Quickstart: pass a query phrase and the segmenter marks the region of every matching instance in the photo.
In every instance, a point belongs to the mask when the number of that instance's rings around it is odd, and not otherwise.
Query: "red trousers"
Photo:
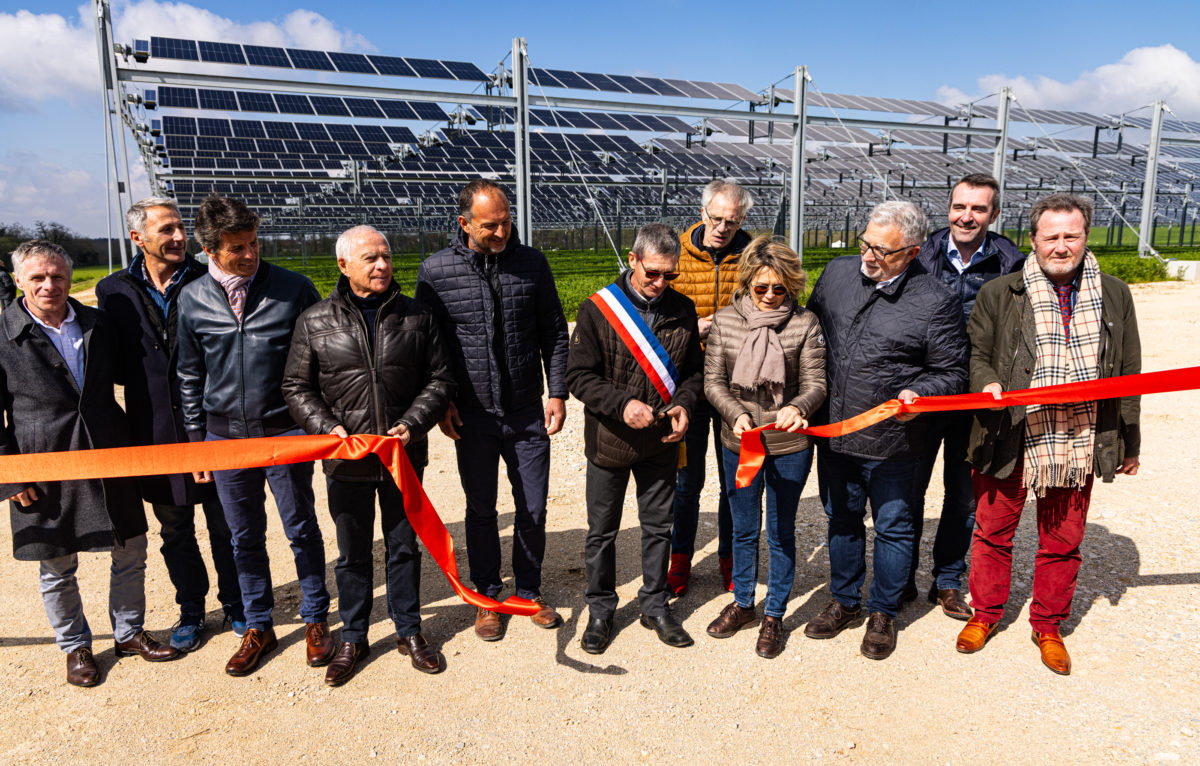
[[[1044,496],[1036,500],[1038,547],[1035,559],[1030,620],[1033,629],[1039,632],[1057,632],[1059,624],[1069,616],[1081,561],[1079,549],[1085,533],[1086,519],[1094,477],[1089,476],[1083,488],[1049,488]],[[973,471],[973,486],[977,505],[969,579],[971,603],[979,620],[988,623],[999,622],[1010,593],[1013,540],[1027,496],[1027,490],[1022,481],[1022,464],[1020,460],[1009,478],[999,479]]]

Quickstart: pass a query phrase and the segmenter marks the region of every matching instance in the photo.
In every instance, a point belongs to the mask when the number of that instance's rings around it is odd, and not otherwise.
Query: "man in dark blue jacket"
[[[865,232],[858,239],[861,258],[846,256],[832,260],[826,267],[806,306],[818,316],[827,342],[828,397],[814,422],[838,422],[895,398],[909,404],[919,396],[960,394],[966,387],[968,350],[959,303],[937,280],[914,262],[927,229],[925,215],[909,201],[888,201],[874,208]],[[862,617],[861,589],[865,578],[865,507],[870,502],[875,532],[873,580],[866,606],[867,626],[860,650],[865,657],[881,660],[891,655],[896,642],[894,621],[913,555],[913,479],[924,445],[927,419],[905,414],[862,430],[822,441],[818,453],[818,488],[829,522],[828,536],[831,602],[804,629],[809,638],[830,639]]]
[[[471,579],[477,591],[494,598],[502,589],[501,552],[496,508],[499,458],[504,457],[513,491],[515,511],[512,557],[517,596],[537,601],[542,607],[532,618],[538,626],[551,629],[561,624],[560,616],[541,597],[541,569],[544,552],[550,452],[549,436],[561,430],[565,416],[568,328],[549,266],[542,252],[519,243],[512,226],[508,197],[497,183],[481,179],[467,184],[459,195],[459,235],[452,244],[421,264],[415,297],[433,310],[446,341],[457,383],[457,394],[438,427],[455,441],[460,477],[466,498],[466,542]],[[474,631],[485,642],[502,639],[505,627],[497,613],[479,608]],[[543,411],[543,373],[550,391]]]
[[[970,412],[929,414],[928,435],[914,485],[914,553],[902,602],[917,598],[916,580],[924,518],[925,496],[940,446],[944,443],[943,456],[944,500],[932,552],[932,581],[928,594],[930,602],[939,604],[945,615],[965,621],[973,615],[960,590],[974,523],[975,506],[967,448],[972,418]],[[1000,191],[997,179],[985,174],[970,174],[961,179],[951,190],[949,205],[949,227],[933,233],[922,246],[917,259],[924,269],[942,282],[961,303],[965,325],[981,286],[994,278],[1020,270],[1026,258],[1011,240],[987,229],[998,218]]]
[[[170,444],[188,441],[182,415],[176,366],[178,296],[185,285],[206,275],[206,269],[187,254],[187,234],[175,200],[163,197],[150,197],[133,204],[125,214],[130,237],[140,253],[127,268],[102,279],[95,288],[98,304],[116,327],[125,389],[125,401],[134,445]],[[197,543],[194,505],[202,504],[218,583],[218,598],[235,633],[240,636],[246,629],[229,530],[212,484],[197,484],[189,473],[140,478],[140,491],[161,525],[162,553],[180,610],[179,622],[169,639],[172,646],[184,652],[198,648],[204,627],[205,601],[209,586],[208,571]]]
[[[239,201],[212,195],[201,204],[195,222],[196,236],[209,258],[208,274],[185,287],[179,299],[178,368],[184,423],[191,441],[298,435],[304,434],[291,418],[281,388],[293,328],[301,312],[319,301],[319,293],[306,277],[259,260],[257,231],[260,218]],[[240,647],[227,664],[225,672],[239,677],[253,672],[263,657],[277,646],[272,617],[274,598],[266,541],[265,481],[272,489],[284,531],[292,546],[302,598],[299,612],[306,625],[307,662],[311,667],[327,665],[336,651],[326,622],[330,599],[325,583],[325,549],[314,507],[312,462],[288,465],[197,473],[194,478],[201,483],[214,480],[230,528],[247,627]]]

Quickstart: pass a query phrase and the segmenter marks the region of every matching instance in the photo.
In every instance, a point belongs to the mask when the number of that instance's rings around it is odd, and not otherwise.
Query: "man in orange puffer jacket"
[[[706,338],[715,312],[729,304],[736,285],[736,276],[741,253],[752,237],[740,229],[754,201],[747,190],[729,180],[713,180],[702,191],[701,220],[681,235],[681,255],[678,268],[680,275],[672,284],[672,288],[692,299],[696,307],[701,341]],[[679,469],[673,512],[672,552],[668,580],[668,588],[677,598],[687,592],[698,524],[700,494],[705,482],[705,458],[711,429],[714,434],[720,433],[720,416],[702,399],[697,403],[685,440],[686,465]],[[720,490],[718,513],[718,554],[723,588],[730,589],[732,568],[731,519],[726,491],[726,477],[719,457],[717,461]],[[719,436],[714,436],[714,449],[719,449]]]

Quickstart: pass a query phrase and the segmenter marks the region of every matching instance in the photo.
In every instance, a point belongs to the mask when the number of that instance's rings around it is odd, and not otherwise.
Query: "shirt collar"
[[[908,269],[912,264],[911,260],[910,263],[898,274],[884,281],[875,283],[874,289],[882,289],[891,285],[904,275]],[[869,278],[863,266],[860,264],[860,273],[864,276]]]
[[[44,322],[31,312],[25,304],[24,297],[22,297],[21,304],[24,311],[29,315],[32,320],[40,326],[55,333],[62,333],[67,325],[77,321],[77,317],[73,307],[69,301],[66,305],[68,310],[67,314],[59,328],[53,327]]]
[[[960,256],[961,252],[954,241],[952,234],[947,233],[947,256],[953,263],[955,256]],[[985,235],[978,248],[971,254],[970,258],[964,261],[959,257],[959,262],[963,264],[964,268],[972,263],[976,256],[980,256],[983,254],[987,240]]]

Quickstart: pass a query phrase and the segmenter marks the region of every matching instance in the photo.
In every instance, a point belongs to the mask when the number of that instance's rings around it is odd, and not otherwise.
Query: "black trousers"
[[[404,511],[402,494],[391,479],[378,482],[350,482],[327,477],[329,510],[335,523],[339,555],[335,567],[339,613],[343,623],[341,640],[353,643],[366,642],[373,599],[374,581],[373,544],[376,494],[378,498],[385,557],[386,600],[389,614],[398,636],[409,636],[420,632],[420,588],[421,556],[415,533]],[[424,470],[414,466],[419,480]]]
[[[676,485],[678,449],[667,449],[660,454],[624,468],[605,468],[588,461],[586,479],[586,496],[588,511],[588,530],[585,542],[585,564],[588,582],[585,598],[592,618],[611,619],[617,607],[615,546],[629,477],[632,472],[636,488],[641,538],[642,584],[638,594],[640,612],[651,617],[664,616],[668,611],[667,575],[671,545],[672,509]]]

